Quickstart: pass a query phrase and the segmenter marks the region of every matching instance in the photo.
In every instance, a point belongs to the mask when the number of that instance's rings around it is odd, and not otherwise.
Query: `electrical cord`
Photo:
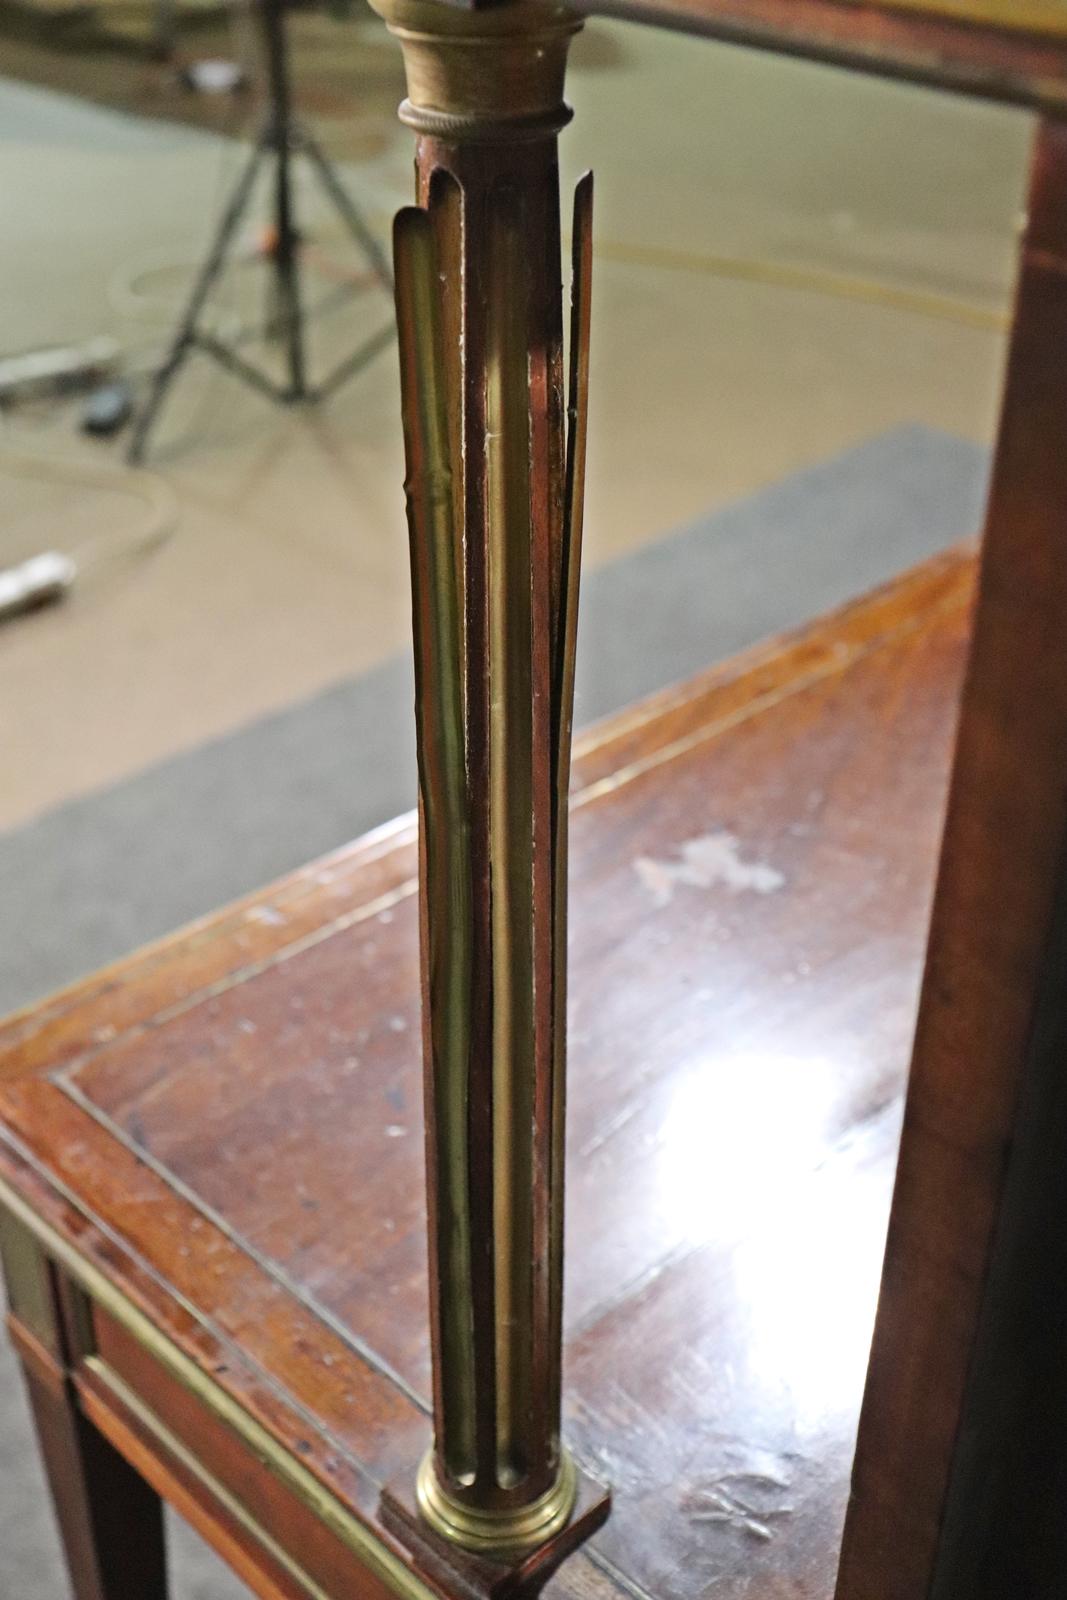
[[[142,555],[162,544],[176,528],[179,518],[179,502],[171,485],[158,474],[145,469],[90,462],[72,462],[50,452],[31,452],[9,445],[10,427],[0,429],[0,473],[81,489],[114,492],[136,498],[146,507],[143,523],[132,531],[119,529],[88,538],[69,550],[58,552],[74,564],[80,581],[117,557]]]
[[[691,272],[732,280],[822,294],[835,298],[856,301],[930,319],[948,321],[980,331],[1005,332],[1011,322],[1007,313],[949,296],[895,287],[875,280],[761,260],[598,241],[598,253],[603,259]],[[82,576],[118,553],[135,553],[156,547],[174,530],[180,513],[176,496],[166,480],[147,470],[88,463],[73,464],[56,456],[12,450],[0,432],[0,471],[85,488],[117,491],[139,497],[149,509],[145,524],[135,535],[100,535],[65,553]],[[132,302],[142,311],[153,299],[138,292],[138,280],[154,271],[175,270],[187,263],[155,259],[133,270],[121,269],[112,281],[112,303],[129,314]],[[232,308],[218,308],[219,332],[237,340],[249,332]]]
[[[925,290],[913,290],[858,276],[756,258],[736,257],[656,246],[633,245],[597,239],[595,249],[600,258],[628,264],[653,266],[670,270],[691,272],[723,279],[810,292],[839,299],[857,301],[929,319],[947,321],[982,331],[1006,332],[1010,326],[1010,313],[970,301]]]
[[[79,583],[115,558],[141,555],[161,545],[177,527],[181,508],[172,486],[157,473],[141,468],[70,460],[52,452],[29,450],[11,444],[11,430],[0,413],[0,473],[53,485],[66,485],[80,490],[119,493],[142,502],[144,519],[133,531],[118,529],[92,537],[65,551],[53,549],[15,567],[0,568],[0,619],[24,608],[9,593],[32,568],[49,570],[60,579],[37,590],[39,600],[58,599],[76,576]],[[196,268],[198,261],[182,262],[155,257],[136,266],[119,269],[107,287],[112,306],[123,316],[172,322],[177,303],[143,294],[140,280],[154,272]],[[237,163],[246,157],[240,133],[250,120],[264,115],[263,94],[233,99],[234,114],[219,143],[213,213],[233,180]],[[252,66],[255,51],[248,7],[235,0],[228,7],[233,56],[244,65],[248,81],[257,81]],[[126,352],[126,377],[135,382],[150,377],[167,346],[157,340]],[[216,304],[208,309],[216,337],[240,339],[250,334],[234,306]],[[241,264],[261,259],[258,252],[248,255]]]

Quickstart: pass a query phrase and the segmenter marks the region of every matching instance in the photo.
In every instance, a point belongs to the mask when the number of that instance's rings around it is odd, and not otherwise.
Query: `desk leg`
[[[986,523],[979,594],[923,985],[878,1315],[860,1429],[837,1600],[1006,1600],[1067,1594],[1067,840],[1067,125],[1047,118],[1039,129],[1002,416]]]
[[[41,1455],[50,1486],[74,1600],[165,1600],[167,1589],[162,1505],[157,1495],[80,1412],[70,1380],[72,1365],[86,1350],[88,1322],[79,1290],[64,1280],[23,1226],[0,1214],[0,1247],[9,1302],[8,1331],[21,1362]]]

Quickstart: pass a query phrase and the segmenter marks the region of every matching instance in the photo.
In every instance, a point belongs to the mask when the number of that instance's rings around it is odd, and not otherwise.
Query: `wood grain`
[[[1014,0],[961,0],[961,5],[885,0],[581,0],[580,9],[589,14],[603,14],[666,26],[743,45],[772,50],[986,98],[1061,112],[1067,104],[1067,24],[1059,3],[1015,6]]]
[[[1062,636],[1067,606],[1067,457],[1062,444],[1067,387],[1067,128],[1046,123],[1039,140],[1000,438],[993,475],[974,639],[919,1017],[898,1179],[839,1590],[840,1600],[904,1600],[1058,1595],[1067,1563],[1059,1496],[1067,1471],[1067,1415],[1061,1375],[1066,1273],[1062,1225],[1067,1107],[1064,1103],[1064,863],[1067,856],[1067,680]]]
[[[582,1461],[617,1484],[617,1509],[608,1525],[549,1582],[550,1597],[639,1593],[688,1600],[698,1578],[717,1595],[824,1599],[831,1591],[871,1319],[972,593],[973,559],[964,549],[824,621],[608,723],[576,751],[572,851],[571,1091],[565,1428]],[[429,1389],[421,1138],[415,843],[408,828],[292,880],[49,1004],[10,1027],[0,1089],[0,1176],[343,1504],[375,1530],[380,1484],[410,1464],[427,1432]]]
[[[133,1593],[145,1600],[165,1600],[167,1585],[162,1505],[156,1493],[82,1413],[75,1400],[72,1376],[81,1354],[80,1337],[86,1323],[76,1310],[73,1289],[41,1252],[31,1234],[5,1216],[0,1241],[8,1306],[6,1328],[22,1366],[37,1443],[51,1495],[74,1600],[124,1600]]]

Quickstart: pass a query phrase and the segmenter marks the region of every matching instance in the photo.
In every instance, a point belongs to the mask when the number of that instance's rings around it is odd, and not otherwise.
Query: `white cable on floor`
[[[48,549],[44,566],[35,565],[39,557],[5,570],[16,596],[21,581],[30,586],[24,604],[13,603],[0,612],[0,617],[61,597],[77,576],[80,581],[114,557],[140,555],[159,546],[173,531],[179,519],[179,504],[172,486],[158,474],[144,469],[85,462],[74,463],[49,453],[33,453],[9,446],[2,430],[0,434],[0,472],[48,483],[129,495],[141,501],[147,510],[142,524],[131,532],[120,530],[86,539],[69,551]],[[66,576],[62,581],[47,583],[48,574]]]

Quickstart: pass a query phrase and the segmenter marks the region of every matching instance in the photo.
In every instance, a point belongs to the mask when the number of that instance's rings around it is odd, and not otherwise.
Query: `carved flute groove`
[[[434,1447],[418,1475],[418,1510],[438,1535],[478,1552],[523,1549],[550,1541],[571,1519],[578,1477],[560,1442],[566,1033],[567,823],[588,386],[592,183],[587,174],[575,195],[569,394],[565,399],[557,131],[570,114],[562,101],[563,62],[575,21],[564,10],[521,2],[470,14],[423,0],[395,0],[383,9],[406,50],[410,96],[400,114],[418,129],[418,205],[398,214],[394,237],[412,580],[420,794],[422,978],[434,1386]]]

